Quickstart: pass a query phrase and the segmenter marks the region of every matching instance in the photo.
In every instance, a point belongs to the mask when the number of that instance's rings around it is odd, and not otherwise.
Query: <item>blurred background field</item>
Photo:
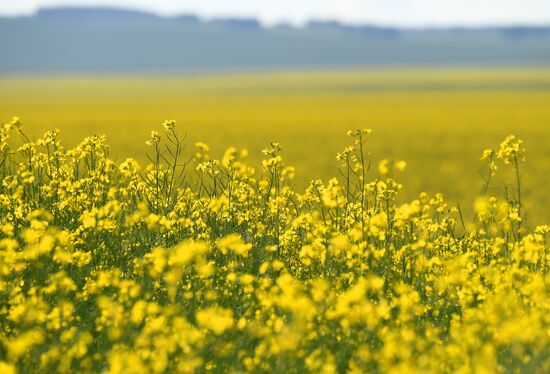
[[[373,162],[370,176],[375,177],[378,161],[384,158],[408,161],[408,168],[398,178],[403,184],[402,199],[410,199],[425,191],[430,193],[443,192],[453,204],[460,202],[467,212],[482,185],[480,155],[484,148],[496,147],[506,135],[514,134],[523,139],[527,149],[527,163],[522,166],[528,219],[537,223],[548,222],[550,217],[548,190],[550,177],[550,69],[466,69],[415,69],[297,71],[185,76],[111,77],[107,76],[71,77],[0,77],[0,118],[6,122],[14,115],[21,116],[27,133],[35,137],[52,128],[59,128],[68,146],[76,145],[85,135],[106,134],[112,147],[112,157],[120,161],[129,156],[145,162],[146,142],[151,130],[160,130],[163,119],[175,119],[181,132],[187,132],[188,155],[192,155],[194,142],[203,141],[210,145],[214,155],[221,156],[226,147],[248,148],[252,165],[259,166],[262,149],[271,142],[281,142],[287,164],[297,167],[297,187],[304,187],[307,181],[317,178],[325,179],[337,175],[335,155],[351,140],[344,135],[347,130],[366,127],[375,130],[369,145]],[[492,193],[502,193],[504,180],[496,180]]]

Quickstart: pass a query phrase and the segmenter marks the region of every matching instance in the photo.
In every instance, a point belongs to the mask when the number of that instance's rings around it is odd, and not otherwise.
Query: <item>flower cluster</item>
[[[549,226],[539,226],[529,232],[523,222],[519,176],[515,196],[483,196],[475,202],[476,217],[469,221],[440,195],[420,194],[417,199],[404,204],[395,201],[401,187],[392,173],[406,168],[403,161],[384,161],[373,171],[364,147],[371,130],[349,131],[354,143],[338,155],[340,177],[326,181],[314,180],[303,193],[292,188],[294,169],[285,165],[280,144],[274,143],[263,152],[266,158],[258,170],[245,163],[246,151],[230,148],[219,161],[210,156],[208,146],[199,142],[194,156],[187,158],[173,121],[164,122],[164,133],[151,133],[149,164],[142,167],[132,158],[117,164],[109,158],[104,136],[87,138],[74,149],[64,149],[55,130],[34,142],[23,135],[18,118],[0,128],[0,367],[2,373],[32,372],[181,373],[220,371],[249,372],[468,372],[550,372]],[[498,159],[518,169],[524,153],[521,142],[509,137],[497,152],[485,151],[483,158],[492,163]]]

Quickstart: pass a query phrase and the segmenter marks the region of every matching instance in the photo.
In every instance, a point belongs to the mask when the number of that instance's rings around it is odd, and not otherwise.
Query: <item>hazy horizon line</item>
[[[394,23],[369,20],[355,21],[342,20],[337,17],[310,17],[301,22],[298,22],[287,19],[282,19],[275,21],[266,21],[258,16],[236,12],[234,13],[223,13],[211,15],[205,15],[195,11],[164,12],[137,6],[131,7],[112,5],[76,5],[64,5],[36,6],[33,10],[21,12],[4,12],[0,10],[0,18],[9,18],[9,19],[30,17],[36,17],[41,10],[52,9],[108,10],[133,12],[146,14],[163,19],[171,19],[186,16],[193,16],[204,22],[232,19],[239,20],[256,20],[263,28],[270,28],[280,26],[286,26],[298,29],[303,28],[314,22],[333,22],[345,26],[357,27],[366,26],[385,28],[420,30],[425,29],[482,29],[519,27],[546,28],[550,27],[550,21],[544,22],[514,21],[516,22],[484,22],[464,23],[460,22],[452,23],[435,22],[427,23]]]

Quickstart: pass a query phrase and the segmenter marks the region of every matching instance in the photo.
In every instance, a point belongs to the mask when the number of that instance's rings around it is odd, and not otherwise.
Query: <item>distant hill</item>
[[[405,29],[367,25],[349,25],[338,22],[313,20],[300,29],[284,24],[265,29],[256,19],[227,18],[206,20],[190,14],[166,17],[140,11],[108,8],[90,8],[60,7],[39,9],[32,17],[0,18],[0,74],[119,73],[170,73],[228,69],[351,66],[457,66],[550,65],[550,27],[531,27],[515,26],[495,28],[457,28]]]
[[[141,11],[111,8],[104,8],[100,7],[96,8],[66,7],[61,7],[57,8],[43,8],[38,10],[35,15],[35,18],[44,20],[65,21],[122,21],[134,21],[158,19],[161,18],[153,14]]]

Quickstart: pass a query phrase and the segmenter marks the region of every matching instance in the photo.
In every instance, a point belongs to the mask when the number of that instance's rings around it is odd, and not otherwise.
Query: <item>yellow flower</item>
[[[248,243],[244,243],[241,238],[237,235],[233,234],[219,240],[220,251],[225,254],[229,253],[230,251],[236,254],[244,257],[248,257],[249,253],[252,248],[252,245]]]
[[[200,326],[212,332],[218,336],[234,326],[233,314],[230,310],[222,308],[216,307],[211,307],[204,309],[198,311],[195,316],[197,321]]]
[[[395,161],[395,166],[396,170],[400,171],[404,171],[407,165],[406,161],[397,161],[396,163]]]
[[[389,166],[389,160],[385,159],[381,161],[378,166],[379,173],[383,176],[387,175],[389,172],[390,171]]]
[[[11,364],[1,361],[0,362],[0,373],[7,374],[17,374],[17,369]]]
[[[170,131],[174,130],[176,123],[176,121],[174,120],[167,120],[163,122],[163,126],[166,131]]]

